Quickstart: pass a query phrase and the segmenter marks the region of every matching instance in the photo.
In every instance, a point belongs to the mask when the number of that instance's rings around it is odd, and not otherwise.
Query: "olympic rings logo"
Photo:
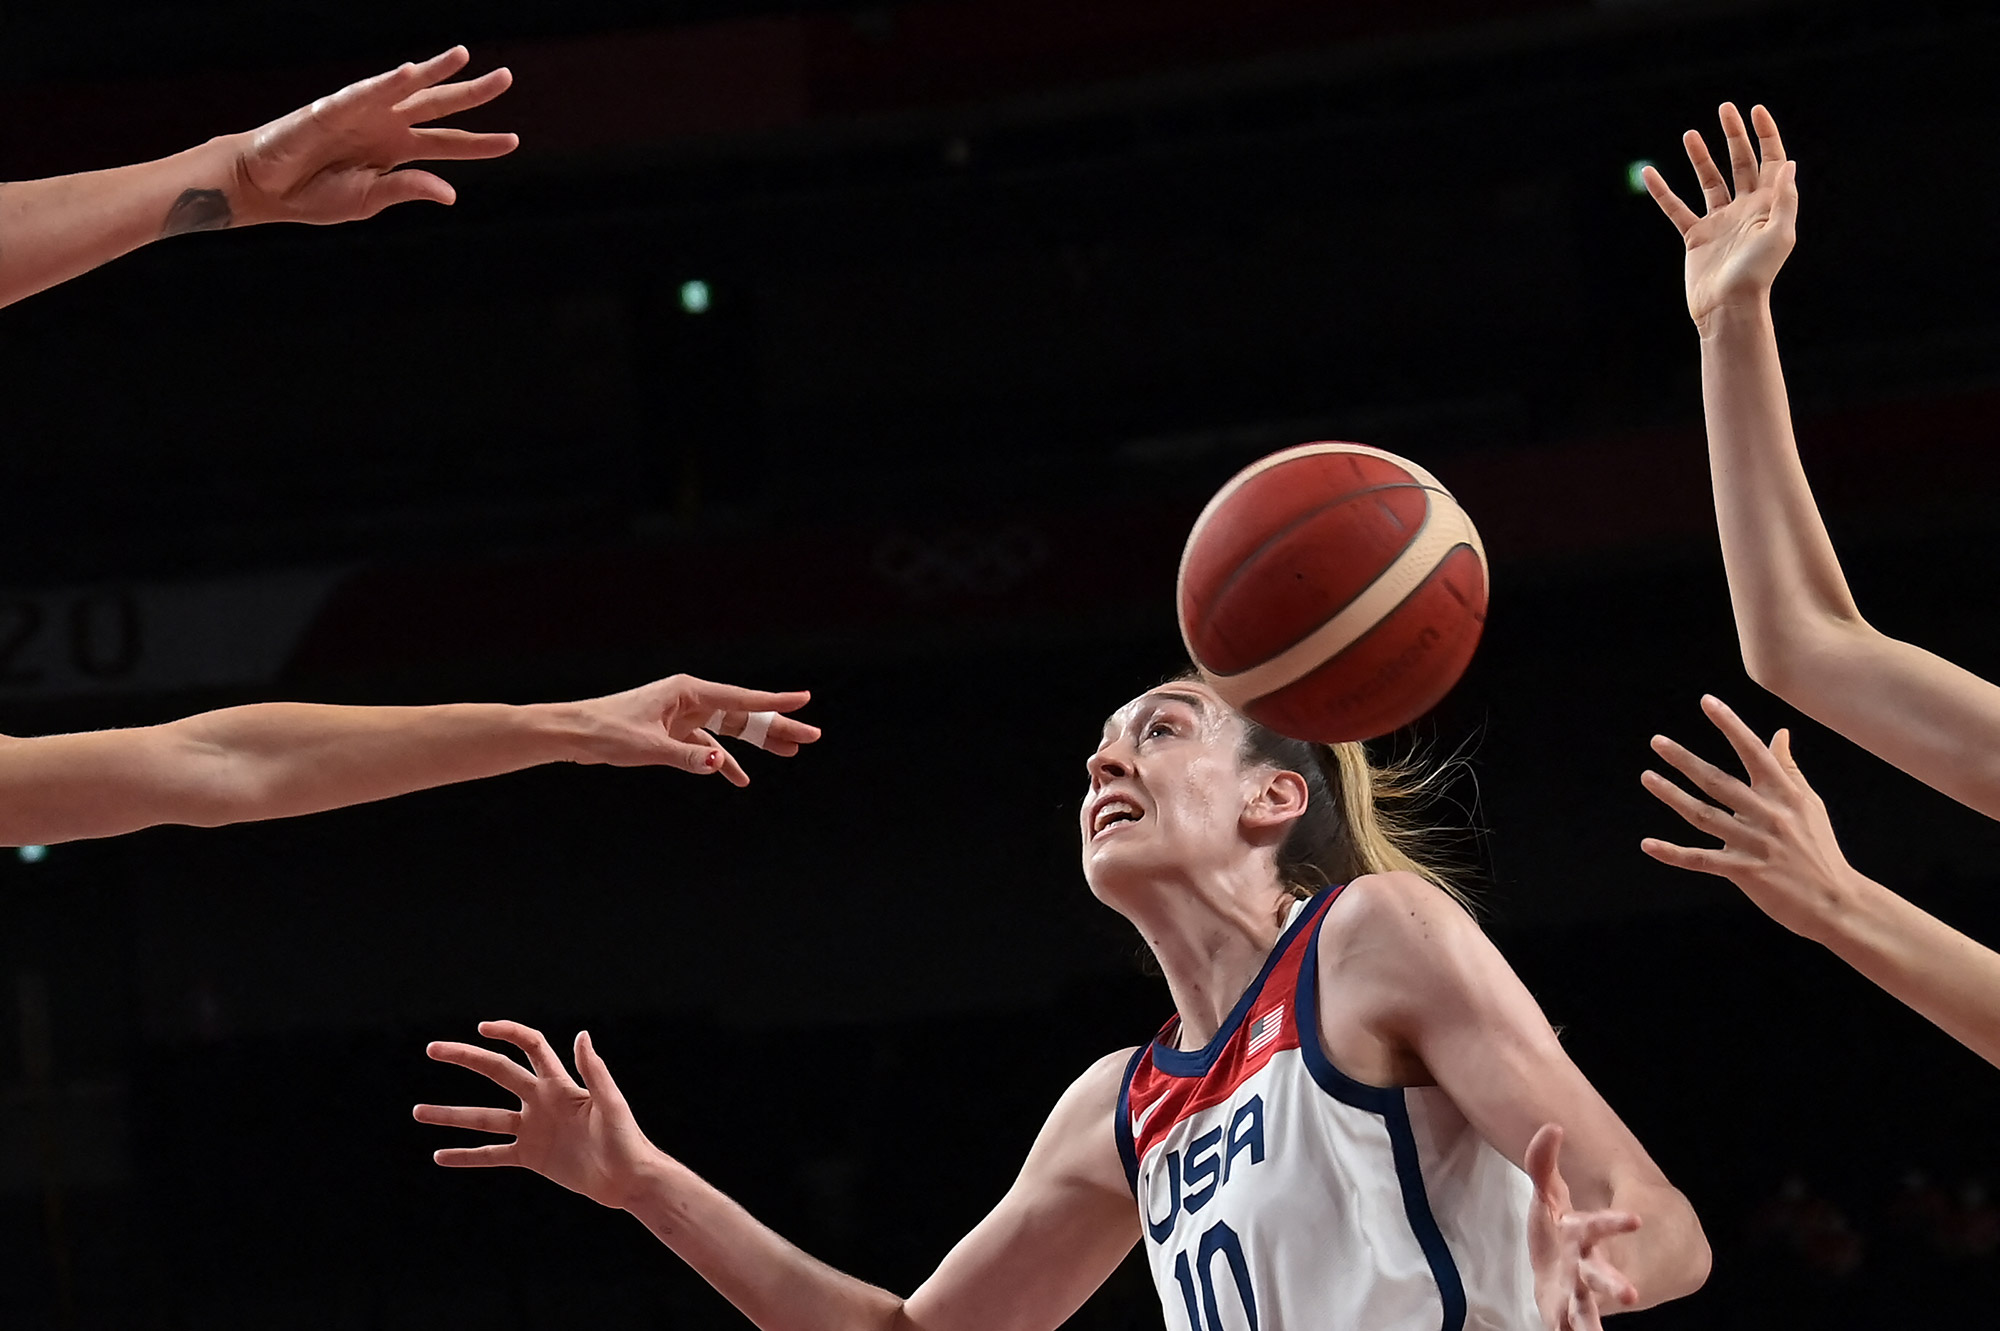
[[[875,571],[916,601],[931,601],[959,595],[998,596],[1018,588],[1049,561],[1049,544],[1042,533],[1025,525],[1014,525],[995,531],[954,530],[934,537],[918,537],[903,533],[891,534],[878,545],[871,562]]]

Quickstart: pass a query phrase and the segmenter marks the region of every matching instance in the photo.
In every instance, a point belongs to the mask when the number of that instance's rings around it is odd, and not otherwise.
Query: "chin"
[[[1085,845],[1082,862],[1084,877],[1093,895],[1104,904],[1125,914],[1124,904],[1147,890],[1147,885],[1160,877],[1159,866],[1152,862],[1152,857],[1132,852],[1137,849],[1119,846],[1115,843],[1101,846]]]

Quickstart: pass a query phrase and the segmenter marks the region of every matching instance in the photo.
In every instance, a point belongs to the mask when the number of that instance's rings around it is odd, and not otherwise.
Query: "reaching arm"
[[[1691,1206],[1565,1053],[1538,1005],[1471,917],[1440,890],[1413,874],[1394,873],[1357,878],[1326,913],[1319,959],[1323,1023],[1336,1002],[1392,1045],[1410,1050],[1483,1138],[1534,1178],[1540,1202],[1527,1221],[1540,1301],[1549,1327],[1594,1326],[1596,1310],[1572,1315],[1567,1300],[1594,1301],[1606,1311],[1650,1306],[1692,1292],[1704,1282],[1709,1266],[1709,1248]],[[1560,1175],[1555,1168],[1558,1147],[1568,1164]]]
[[[996,1208],[950,1253],[930,1279],[907,1300],[832,1269],[784,1240],[647,1140],[586,1033],[576,1037],[575,1060],[582,1084],[573,1080],[541,1034],[514,1022],[481,1024],[480,1034],[514,1044],[528,1056],[532,1070],[487,1048],[455,1043],[432,1044],[430,1057],[478,1071],[521,1100],[520,1111],[420,1105],[413,1112],[423,1122],[515,1137],[512,1143],[440,1150],[434,1156],[441,1166],[523,1166],[605,1205],[629,1211],[763,1331],[896,1331],[1053,1331],[1101,1284],[1138,1239],[1138,1216],[1115,1151],[1112,1122],[1126,1052],[1099,1061],[1064,1094],[1032,1147],[1018,1179]]]
[[[1687,848],[1648,837],[1641,849],[1663,863],[1728,878],[1775,920],[1796,933],[1824,944],[1858,971],[1994,1065],[2000,1066],[2000,956],[1851,868],[1838,846],[1823,800],[1811,789],[1791,753],[1789,733],[1781,729],[1767,746],[1725,705],[1711,696],[1702,705],[1744,764],[1748,783],[1703,760],[1665,736],[1654,738],[1655,751],[1724,808],[1698,800],[1655,772],[1644,774],[1644,785],[1696,829],[1724,841],[1720,848]]]
[[[411,161],[489,158],[513,151],[516,136],[421,127],[421,123],[480,106],[506,91],[512,77],[504,68],[455,85],[440,83],[463,68],[470,57],[462,47],[352,85],[253,131],[221,137],[159,161],[43,180],[0,184],[0,305],[5,305],[101,265],[155,239],[187,232],[284,220],[323,224],[367,218],[395,203],[424,199],[450,205],[456,197],[450,185],[428,171],[395,169]]]
[[[556,761],[675,766],[699,773],[719,771],[740,786],[749,778],[716,742],[708,727],[787,756],[819,737],[817,728],[775,713],[803,706],[807,693],[765,694],[677,675],[624,693],[578,703],[521,706],[473,704],[402,708],[261,704],[225,709],[154,727],[31,738],[0,738],[0,845],[46,844],[118,834],[157,824],[217,825],[291,816],[356,804]]]
[[[2000,688],[1920,648],[1884,635],[1865,622],[1855,604],[1804,473],[1794,436],[1769,303],[1771,284],[1793,245],[1797,208],[1795,164],[1787,160],[1774,120],[1762,106],[1752,110],[1759,151],[1734,106],[1724,104],[1721,114],[1733,174],[1734,194],[1696,131],[1683,140],[1706,199],[1706,216],[1696,216],[1649,167],[1647,186],[1685,239],[1688,306],[1701,334],[1702,376],[1714,491],[1723,553],[1744,662],[1752,678],[1806,713],[1928,784],[1990,816],[2000,817]]]

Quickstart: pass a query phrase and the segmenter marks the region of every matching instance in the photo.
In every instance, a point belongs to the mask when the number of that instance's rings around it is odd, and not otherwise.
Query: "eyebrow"
[[[1208,710],[1208,705],[1205,699],[1199,695],[1182,691],[1163,689],[1150,692],[1142,697],[1148,699],[1183,703],[1193,708],[1198,713],[1205,715]],[[1104,732],[1112,729],[1116,714],[1106,717],[1101,728]]]

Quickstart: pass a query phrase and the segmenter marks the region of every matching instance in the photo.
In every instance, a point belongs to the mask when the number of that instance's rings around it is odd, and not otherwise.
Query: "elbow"
[[[1742,663],[1749,678],[1760,687],[1803,710],[1809,710],[1809,696],[1817,683],[1828,677],[1821,665],[1831,657],[1851,655],[1863,639],[1875,633],[1867,624],[1855,617],[1837,618],[1828,617],[1806,624],[1776,626],[1741,623],[1739,632]]]
[[[1654,1303],[1681,1298],[1694,1293],[1704,1286],[1712,1270],[1713,1252],[1699,1219],[1685,1195],[1676,1190],[1668,1221],[1675,1235],[1672,1260],[1663,1264],[1657,1289],[1650,1292]]]

